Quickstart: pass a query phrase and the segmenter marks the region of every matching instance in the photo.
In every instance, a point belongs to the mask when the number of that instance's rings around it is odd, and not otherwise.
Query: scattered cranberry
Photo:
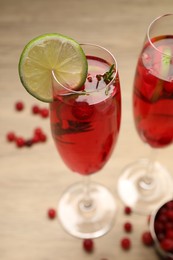
[[[24,109],[24,105],[23,102],[19,101],[17,103],[16,101],[15,107],[17,111],[22,111]]]
[[[38,114],[43,118],[47,118],[49,116],[49,112],[48,108],[41,108],[37,105],[33,105],[32,108],[32,113],[34,114]]]
[[[30,138],[26,140],[22,137],[21,136],[17,137],[13,131],[12,133],[12,131],[6,134],[6,138],[8,142],[12,142],[15,141],[16,146],[20,148],[25,146],[26,147],[30,147],[34,144],[38,143],[39,142],[46,142],[47,138],[46,134],[44,133],[40,127],[39,127],[34,130],[33,134]],[[33,105],[32,108],[32,113],[34,114],[38,114],[45,118],[49,116],[49,110],[46,108],[40,109],[38,105]],[[19,101],[15,103],[15,109],[19,111],[23,110],[24,106],[24,103],[21,101]]]
[[[37,136],[39,139],[40,137],[43,133],[42,129],[39,127],[37,127],[34,131],[34,136]]]
[[[47,137],[43,132],[40,136],[40,141],[42,142],[46,142],[47,138]]]
[[[121,243],[121,247],[125,250],[129,250],[131,247],[131,240],[128,238],[122,238]]]
[[[32,108],[32,113],[35,114],[39,114],[40,110],[38,105],[34,105]]]
[[[15,132],[11,132],[7,133],[7,136],[6,137],[9,142],[10,142],[14,141],[16,137],[14,133]]]
[[[34,144],[40,142],[46,142],[47,138],[46,134],[42,131],[42,129],[38,127],[34,130],[33,137],[30,138],[26,140],[22,137],[16,137],[16,136],[13,132],[9,132],[6,136],[7,140],[10,142],[15,141],[16,145],[16,146],[20,148],[24,146],[29,147],[30,147]]]
[[[56,210],[52,208],[51,207],[48,211],[48,216],[50,219],[54,219],[56,216]]]
[[[38,127],[38,128],[35,129],[34,132],[33,142],[35,143],[40,142],[45,142],[47,140],[47,136],[45,134],[42,130],[42,129]]]
[[[152,246],[154,242],[150,232],[149,231],[145,231],[142,235],[142,241],[144,245],[148,246]]]
[[[20,148],[24,146],[25,145],[25,141],[24,138],[20,137],[17,137],[15,141],[16,141],[16,146]]]
[[[94,247],[94,243],[92,239],[84,239],[83,242],[83,247],[86,252],[92,252]]]
[[[46,108],[44,108],[40,110],[40,114],[42,117],[43,118],[47,118],[49,115],[49,110]]]
[[[132,224],[130,222],[126,222],[125,224],[124,222],[124,230],[129,233],[132,231]]]
[[[29,139],[25,141],[25,146],[30,147],[33,145],[33,140],[31,139]]]
[[[40,141],[40,137],[36,135],[34,135],[34,137],[32,139],[33,144],[38,143]]]
[[[124,213],[128,215],[130,215],[132,213],[132,209],[128,206],[127,205],[124,209]]]

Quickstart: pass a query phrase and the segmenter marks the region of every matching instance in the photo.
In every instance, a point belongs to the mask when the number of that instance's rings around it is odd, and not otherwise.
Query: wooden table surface
[[[146,216],[134,214],[127,216],[122,212],[124,207],[117,194],[117,180],[124,166],[142,156],[148,156],[150,148],[141,142],[134,128],[131,104],[132,85],[137,57],[144,39],[147,27],[154,18],[162,14],[171,12],[173,5],[172,0],[106,0],[90,0],[86,1],[78,0],[29,0],[0,0],[0,120],[1,124],[0,131],[0,260],[7,260],[112,260],[117,259],[126,260],[154,260],[158,259],[154,249],[145,247],[141,241],[141,234],[148,229]],[[95,240],[95,251],[91,254],[85,253],[82,248],[82,241],[72,237],[64,232],[58,221],[58,217],[52,221],[47,218],[47,210],[51,207],[56,207],[61,194],[70,184],[80,180],[81,176],[70,172],[61,160],[56,150],[50,134],[49,119],[44,119],[37,115],[33,116],[31,112],[32,105],[36,104],[42,107],[48,107],[46,103],[39,102],[28,94],[21,85],[18,75],[18,62],[20,54],[25,44],[34,37],[47,32],[58,32],[71,37],[80,42],[89,42],[102,45],[111,51],[117,58],[121,83],[123,107],[121,130],[117,145],[111,158],[102,171],[96,174],[92,178],[108,187],[113,193],[118,206],[118,212],[115,225],[108,234]],[[13,131],[19,136],[29,138],[36,127],[41,127],[45,132],[48,138],[46,143],[39,144],[29,148],[16,149],[15,144],[6,142],[6,135],[9,131]],[[124,221],[130,221],[133,225],[133,232],[127,236],[132,240],[132,249],[125,253],[120,246],[120,239],[126,235],[123,230]],[[173,147],[171,146],[159,152],[158,158],[172,173],[173,169],[172,158]],[[25,109],[19,113],[15,111],[14,104],[20,100],[24,101]]]

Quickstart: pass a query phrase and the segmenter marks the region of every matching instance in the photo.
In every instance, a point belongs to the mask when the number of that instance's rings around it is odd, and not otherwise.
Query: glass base
[[[118,181],[118,192],[120,197],[126,206],[130,206],[134,212],[141,214],[149,214],[156,209],[166,201],[171,198],[172,200],[173,192],[173,180],[169,172],[161,165],[157,162],[153,163],[152,171],[150,173],[151,178],[146,179],[146,171],[149,161],[146,159],[142,159],[138,161],[129,165],[125,168]]]
[[[99,184],[91,182],[89,185],[90,198],[92,202],[90,205],[84,205],[83,203],[84,187],[84,183],[80,182],[69,187],[62,196],[59,203],[58,209],[58,213],[59,219],[62,225],[67,232],[72,235],[76,237],[84,239],[91,238],[96,238],[101,236],[107,233],[112,227],[114,223],[116,209],[115,200],[111,193],[103,186]]]

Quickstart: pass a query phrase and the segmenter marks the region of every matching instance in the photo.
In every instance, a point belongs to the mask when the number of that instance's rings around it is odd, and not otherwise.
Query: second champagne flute
[[[133,96],[133,106],[134,118],[136,129],[142,141],[148,144],[152,149],[152,158],[146,159],[142,159],[126,167],[120,177],[118,184],[118,191],[121,198],[125,204],[131,206],[136,213],[148,214],[165,201],[172,197],[173,189],[172,176],[160,163],[155,160],[155,155],[157,148],[162,148],[172,144],[173,140],[173,14],[168,14],[157,18],[149,26],[143,47],[139,57],[134,81]]]

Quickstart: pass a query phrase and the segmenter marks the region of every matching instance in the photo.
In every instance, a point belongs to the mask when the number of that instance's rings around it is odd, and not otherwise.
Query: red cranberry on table
[[[33,140],[31,139],[29,139],[25,141],[25,146],[30,147],[33,145]]]
[[[7,141],[11,142],[15,141],[16,137],[14,132],[8,132],[6,136],[7,140]]]
[[[35,114],[39,114],[40,113],[40,109],[38,105],[33,105],[32,108],[32,113]]]
[[[122,249],[127,250],[129,250],[131,247],[131,242],[130,238],[124,237],[126,238],[122,238],[120,242],[121,244]]]
[[[47,140],[47,136],[46,135],[40,127],[37,127],[34,131],[33,141],[34,143],[41,142],[45,142]]]
[[[53,208],[48,209],[48,213],[47,211],[48,216],[50,219],[54,219],[56,216],[56,210]]]
[[[125,214],[129,215],[133,212],[132,211],[131,207],[127,206],[125,206],[124,211]]]
[[[41,111],[39,112],[42,118],[47,118],[49,115],[49,110],[47,108],[43,108],[39,110]]]
[[[38,135],[42,133],[43,131],[41,127],[38,127],[34,129],[34,134]]]
[[[33,144],[38,143],[40,141],[40,137],[36,135],[34,135],[32,139]]]
[[[145,231],[142,235],[142,241],[144,245],[148,246],[152,246],[154,242],[150,232],[149,231]]]
[[[43,132],[40,136],[40,141],[42,142],[46,142],[47,138],[47,137]]]
[[[92,252],[94,248],[94,243],[92,239],[84,239],[83,242],[83,249],[87,252]]]
[[[19,101],[15,103],[15,109],[18,111],[22,111],[24,108],[24,103],[21,101]]]
[[[15,142],[16,146],[19,148],[26,147],[30,147],[34,144],[40,142],[45,142],[47,141],[47,137],[46,135],[41,128],[42,127],[37,127],[34,131],[32,136],[29,138],[25,140],[22,136],[15,136],[17,135],[13,132],[15,131],[11,131],[6,134],[6,140],[9,142]],[[48,108],[44,108],[40,109],[38,105],[34,105],[31,107],[33,115],[34,114],[40,114],[41,116],[41,117],[45,118],[49,116],[49,112]],[[18,111],[20,111],[24,109],[24,103],[21,101],[17,101],[15,104],[15,109]]]
[[[15,143],[16,141],[16,146],[19,148],[23,147],[25,145],[25,141],[23,137],[16,137]]]
[[[124,226],[124,230],[129,233],[132,231],[132,224],[129,222],[125,222],[123,228]]]

